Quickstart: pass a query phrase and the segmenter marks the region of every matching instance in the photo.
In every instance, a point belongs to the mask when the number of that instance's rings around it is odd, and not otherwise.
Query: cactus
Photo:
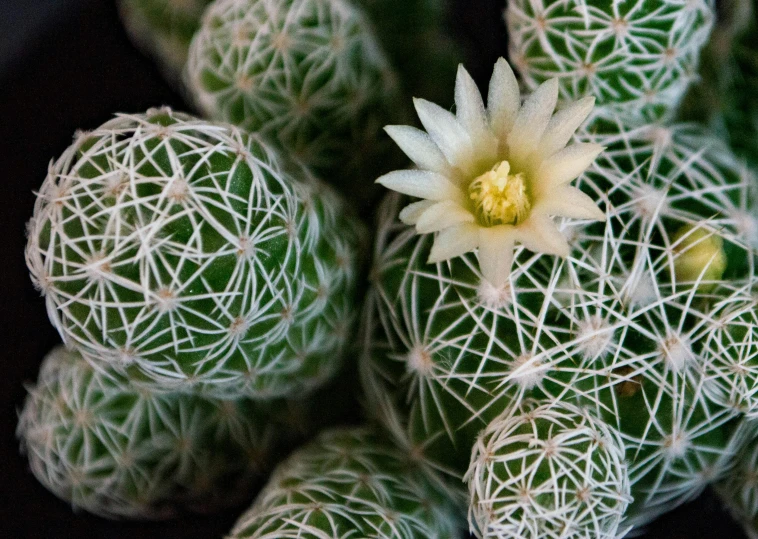
[[[277,468],[252,507],[236,522],[229,539],[249,539],[310,537],[317,538],[402,538],[406,539],[451,538],[456,537],[459,525],[449,492],[438,479],[412,462],[409,456],[392,446],[376,431],[366,427],[323,432],[318,439],[294,453]]]
[[[31,387],[20,418],[17,432],[34,474],[45,487],[77,508],[110,518],[121,517],[159,519],[175,516],[183,510],[209,511],[218,507],[232,506],[244,500],[270,466],[288,427],[276,416],[280,403],[261,404],[248,400],[216,401],[193,395],[148,392],[134,387],[114,369],[96,370],[78,354],[59,346],[50,352],[43,363],[36,386]]]
[[[533,401],[525,401],[496,418],[479,436],[473,449],[471,463],[466,476],[471,500],[469,519],[472,530],[478,538],[520,537],[533,539],[575,537],[610,539],[623,535],[619,527],[630,499],[628,474],[624,460],[624,446],[617,433],[586,411],[560,401],[541,405]]]
[[[714,19],[712,0],[604,0],[597,2],[582,0],[562,0],[551,2],[540,0],[513,0],[508,3],[506,18],[509,34],[511,58],[521,74],[526,87],[532,89],[545,80],[556,77],[560,80],[562,98],[568,102],[591,94],[597,98],[596,117],[622,116],[628,124],[640,125],[672,117],[697,72],[700,51],[708,39]]]
[[[372,274],[373,285],[364,317],[365,339],[361,371],[372,409],[400,443],[421,454],[427,462],[456,477],[464,474],[476,436],[505,408],[529,396],[571,402],[594,409],[598,417],[618,429],[626,447],[633,501],[627,512],[627,525],[639,526],[696,495],[723,470],[734,448],[736,410],[711,401],[700,359],[715,328],[739,318],[722,317],[728,305],[750,300],[754,277],[755,219],[748,210],[748,187],[753,177],[717,139],[692,126],[626,128],[619,123],[615,135],[583,134],[578,138],[608,147],[578,181],[578,188],[605,207],[607,223],[559,221],[557,227],[572,246],[565,260],[517,246],[510,275],[499,287],[486,277],[480,254],[465,253],[444,262],[426,263],[434,249],[432,235],[419,236],[395,219],[413,222],[395,197],[388,199],[381,213]],[[731,326],[726,330],[739,336],[741,330]],[[457,141],[452,137],[438,136],[438,140]],[[451,145],[446,156],[460,149]]]
[[[155,57],[169,80],[176,82],[180,80],[182,71],[186,63],[191,39],[198,30],[204,10],[213,0],[119,0],[118,5],[122,20],[132,40],[145,52]]]
[[[92,132],[79,134],[74,143],[52,166],[41,189],[29,227],[27,258],[34,282],[45,296],[50,317],[67,344],[76,347],[93,362],[105,362],[122,370],[144,386],[165,391],[200,389],[223,398],[245,395],[261,398],[297,393],[316,387],[337,370],[352,318],[360,229],[337,197],[302,168],[283,159],[257,139],[229,126],[212,124],[164,109],[137,115],[120,115]]]
[[[192,44],[187,69],[187,86],[198,106],[209,117],[229,122],[276,142],[322,176],[340,182],[357,195],[356,181],[367,177],[390,146],[381,136],[381,126],[396,113],[397,81],[363,13],[344,0],[220,0],[207,11],[202,27]]]

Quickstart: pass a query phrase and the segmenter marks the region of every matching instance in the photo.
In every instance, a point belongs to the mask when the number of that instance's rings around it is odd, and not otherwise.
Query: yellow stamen
[[[531,203],[528,196],[524,175],[520,173],[514,175],[510,174],[510,164],[505,160],[496,165],[489,171],[476,178],[469,186],[469,198],[474,202],[478,219],[483,226],[493,226],[505,224],[513,225],[522,222],[527,216],[531,208]]]

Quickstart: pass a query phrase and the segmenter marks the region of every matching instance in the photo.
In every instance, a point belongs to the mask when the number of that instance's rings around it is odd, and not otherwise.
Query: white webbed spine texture
[[[493,420],[479,436],[474,446],[466,479],[470,496],[469,519],[471,531],[479,538],[495,539],[506,537],[529,539],[587,538],[614,539],[619,536],[619,527],[631,498],[623,444],[617,432],[587,411],[559,401],[543,404],[526,401]]]
[[[187,88],[199,107],[207,117],[229,122],[272,141],[327,178],[334,178],[352,192],[359,192],[360,180],[368,181],[368,172],[390,147],[380,128],[396,115],[397,79],[361,10],[345,0],[220,0],[206,11],[201,29],[192,41],[185,76]]]
[[[295,452],[277,468],[251,508],[239,518],[230,535],[229,539],[296,539],[300,538],[337,539],[363,538],[372,539],[438,539],[458,537],[463,526],[456,507],[461,501],[430,470],[422,468],[407,455],[387,442],[384,434],[367,427],[325,431],[315,440]]]
[[[673,117],[691,82],[696,79],[701,50],[708,40],[715,17],[713,0],[670,0],[662,1],[634,0],[598,2],[583,0],[513,0],[508,2],[505,18],[508,29],[510,55],[527,88],[532,89],[547,79],[559,78],[561,88],[561,98],[569,102],[591,94],[598,99],[593,117],[611,118],[618,115],[637,125]]]
[[[624,129],[611,136],[582,135],[578,138],[600,143],[608,148],[578,181],[576,186],[606,205],[607,223],[574,225],[562,220],[556,223],[573,247],[565,261],[516,248],[512,273],[501,288],[484,283],[477,259],[471,254],[436,264],[425,264],[433,240],[396,220],[403,200],[389,196],[382,209],[372,272],[372,287],[364,316],[364,351],[360,367],[372,410],[401,444],[412,449],[440,470],[460,477],[477,434],[508,405],[532,396],[582,404],[620,433],[626,448],[634,504],[628,508],[629,525],[641,525],[695,496],[722,472],[733,451],[731,440],[738,426],[737,410],[708,398],[711,383],[703,371],[704,358],[720,327],[744,344],[745,360],[754,356],[751,336],[741,338],[739,317],[721,317],[755,286],[755,253],[744,231],[752,176],[716,139],[691,126],[678,125],[668,129]],[[688,281],[676,272],[682,258],[689,257],[674,238],[683,225],[716,235],[730,254],[728,267],[718,274],[709,271],[712,258],[701,260],[702,270]]]
[[[59,346],[51,351],[44,361],[36,385],[31,386],[19,419],[17,433],[33,474],[45,487],[77,509],[82,509],[109,518],[160,519],[174,517],[187,510],[207,511],[236,504],[247,498],[254,483],[260,480],[273,463],[273,458],[283,439],[289,434],[287,424],[276,416],[283,403],[259,404],[249,400],[217,401],[200,396],[175,393],[154,393],[133,387],[126,379],[111,369],[95,369],[78,354]]]
[[[231,126],[210,123],[163,109],[136,115],[120,115],[92,132],[79,134],[71,147],[52,165],[41,188],[30,223],[26,256],[33,280],[45,296],[49,316],[68,345],[79,349],[93,361],[104,361],[130,374],[136,381],[158,390],[200,389],[224,398],[243,395],[265,398],[308,390],[320,384],[337,369],[352,319],[360,227],[346,212],[341,200],[303,168],[287,161],[260,141]]]

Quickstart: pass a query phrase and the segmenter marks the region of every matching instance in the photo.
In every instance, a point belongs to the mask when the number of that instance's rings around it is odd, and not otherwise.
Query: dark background
[[[162,104],[185,110],[181,97],[165,84],[155,66],[131,46],[121,26],[112,0],[0,0],[0,359],[0,538],[59,539],[96,537],[106,539],[222,538],[243,508],[208,517],[189,517],[166,523],[112,522],[83,513],[74,514],[68,505],[45,490],[29,472],[27,462],[19,454],[15,434],[17,411],[23,403],[25,383],[32,383],[44,354],[60,340],[46,317],[44,302],[32,286],[24,263],[25,223],[32,214],[34,190],[42,184],[50,160],[60,154],[70,143],[76,129],[93,129],[118,112],[138,112]],[[473,44],[468,67],[480,84],[485,84],[496,58],[505,53],[506,39],[501,17],[503,0],[457,0],[454,32]],[[744,537],[710,492],[654,523],[644,537],[648,539],[699,539]]]

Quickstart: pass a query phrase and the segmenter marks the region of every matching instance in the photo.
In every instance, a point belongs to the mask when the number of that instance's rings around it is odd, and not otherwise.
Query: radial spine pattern
[[[376,166],[375,160],[389,147],[381,135],[381,128],[396,111],[396,78],[362,12],[344,0],[220,0],[206,13],[202,28],[192,43],[186,76],[189,89],[198,105],[209,117],[229,122],[280,143],[287,153],[291,153],[329,179],[337,178],[354,191],[365,167]]]
[[[199,28],[203,11],[213,0],[119,0],[118,5],[123,22],[133,41],[147,53],[155,57],[171,81],[178,82],[187,60],[189,46],[192,38]]]
[[[336,196],[300,167],[281,159],[270,147],[230,126],[211,124],[163,109],[140,115],[120,115],[93,132],[79,134],[71,147],[49,169],[29,225],[27,260],[34,281],[46,297],[48,314],[68,345],[77,347],[93,362],[106,362],[128,372],[138,382],[160,390],[202,389],[223,398],[238,395],[270,397],[307,390],[320,384],[336,370],[353,315],[353,297],[357,267],[359,227]]]
[[[751,338],[743,336],[741,319],[728,306],[752,301],[754,250],[748,241],[756,223],[748,210],[748,187],[754,179],[719,141],[695,128],[681,125],[670,129],[652,128],[622,129],[612,137],[582,136],[608,147],[576,185],[604,205],[608,223],[557,223],[573,249],[565,260],[517,248],[511,278],[499,289],[485,281],[472,253],[433,265],[426,262],[433,244],[431,235],[416,237],[413,229],[396,222],[402,200],[390,196],[383,207],[374,255],[373,284],[364,318],[366,354],[361,363],[364,385],[375,413],[399,441],[440,469],[457,476],[464,474],[470,450],[479,432],[506,407],[527,397],[557,399],[586,406],[620,432],[626,449],[634,503],[628,509],[629,524],[640,525],[694,496],[722,472],[732,451],[737,407],[720,405],[709,397],[713,377],[703,374],[703,357],[714,345],[718,328],[751,347]],[[737,346],[730,348],[734,363],[755,353]],[[698,259],[701,271],[686,280],[676,268],[693,267]],[[716,276],[709,270],[724,251],[728,264]],[[696,229],[704,233],[686,247],[683,238]],[[704,258],[699,248],[691,258],[693,246],[704,243],[711,255]]]
[[[364,538],[371,539],[444,539],[459,536],[459,522],[448,491],[437,478],[411,462],[410,458],[388,443],[382,435],[367,427],[347,430],[332,430],[321,434],[318,439],[299,450],[278,467],[252,507],[239,519],[230,535],[230,539]]]
[[[159,394],[137,389],[112,369],[96,370],[78,354],[57,347],[45,358],[36,386],[31,387],[19,420],[18,434],[34,475],[48,489],[77,508],[110,518],[168,518],[188,509],[206,511],[240,502],[250,495],[250,487],[267,472],[278,444],[286,431],[285,425],[275,417],[275,406],[261,405],[249,400],[218,401],[185,394]]]
[[[466,478],[471,496],[469,518],[472,531],[479,538],[517,537],[527,539],[555,539],[569,537],[590,537],[600,539],[614,539],[619,536],[619,525],[630,500],[628,475],[624,458],[623,444],[616,432],[585,410],[560,402],[539,405],[533,401],[525,401],[494,420],[476,440]]]
[[[696,77],[700,52],[708,39],[714,19],[712,0],[604,0],[590,2],[586,0],[514,0],[507,3],[506,18],[509,34],[511,57],[526,86],[532,89],[545,80],[556,77],[561,81],[561,96],[569,102],[591,94],[597,98],[596,116],[621,115],[630,123],[642,124],[672,117],[690,84]]]

